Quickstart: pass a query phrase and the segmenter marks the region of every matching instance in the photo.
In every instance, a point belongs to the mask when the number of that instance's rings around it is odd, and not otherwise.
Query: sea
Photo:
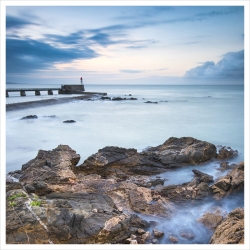
[[[107,100],[98,100],[98,96],[94,96],[91,100],[79,100],[57,105],[46,106],[6,112],[6,172],[22,169],[22,165],[36,157],[38,150],[52,150],[60,144],[68,145],[78,153],[81,157],[79,164],[105,146],[117,146],[127,148],[135,148],[140,152],[149,147],[160,145],[171,137],[191,137],[212,143],[217,146],[226,146],[238,151],[238,156],[228,162],[237,164],[244,160],[244,85],[123,85],[85,85],[85,90],[89,92],[105,92],[109,97],[136,98],[138,100],[111,101]],[[160,218],[153,218],[159,221],[159,230],[170,230],[170,224],[173,231],[182,228],[188,228],[198,236],[191,240],[180,239],[179,244],[204,244],[208,243],[211,233],[195,221],[206,211],[219,203],[214,201],[205,204],[190,208],[187,215],[186,211],[179,211],[179,216],[165,222]],[[192,169],[198,169],[217,178],[227,173],[218,171],[219,163],[215,162],[199,166],[190,166],[161,174],[166,180],[164,185],[179,184],[190,181],[193,177]],[[35,96],[34,92],[26,92],[27,97],[20,97],[18,92],[10,92],[5,103],[14,103],[39,100],[53,97],[47,96],[47,92],[41,92],[41,96]],[[244,192],[223,200],[220,204],[227,213],[236,207],[244,206]],[[60,87],[58,84],[52,85],[7,84],[5,88]],[[37,115],[38,119],[21,120],[21,118],[30,115]],[[159,243],[170,244],[166,233]],[[67,97],[70,95],[58,95],[55,90],[53,98]],[[66,120],[75,120],[75,123],[62,123]],[[146,103],[148,101],[158,103]]]

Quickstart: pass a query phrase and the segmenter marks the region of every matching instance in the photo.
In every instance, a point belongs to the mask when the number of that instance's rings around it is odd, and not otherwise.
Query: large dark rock
[[[31,160],[27,163],[22,166],[22,172],[19,178],[19,180],[24,186],[29,184],[28,188],[30,193],[33,185],[34,190],[37,190],[39,195],[41,191],[43,194],[46,189],[49,193],[50,191],[49,185],[54,184],[74,183],[76,177],[72,170],[80,160],[80,156],[73,150],[69,146],[63,145],[59,145],[58,147],[50,151],[40,150],[35,158]]]
[[[94,244],[117,243],[127,238],[139,228],[150,226],[147,222],[141,219],[136,215],[128,215],[120,213],[115,207],[115,204],[109,196],[95,193],[83,194],[61,193],[52,193],[43,197],[38,197],[30,196],[22,190],[15,190],[7,193],[7,200],[15,200],[7,202],[6,213],[6,240],[7,244],[46,244],[50,243],[59,244]],[[31,204],[35,201],[41,201],[40,205],[35,206]],[[18,193],[23,194],[16,197]]]
[[[211,160],[217,156],[216,147],[212,144],[189,137],[176,138],[172,137],[160,146],[150,148],[140,153],[139,153],[134,149],[128,149],[116,147],[106,147],[98,151],[98,153],[94,154],[84,161],[84,163],[78,166],[78,169],[88,174],[93,173],[100,174],[104,176],[115,175],[121,178],[125,178],[129,175],[139,174],[144,175],[151,175],[163,172],[168,168],[185,166],[189,164],[197,165]]]
[[[214,233],[211,238],[209,243],[212,244],[244,244],[244,209],[242,208],[237,208],[228,214],[228,215],[216,228]]]
[[[217,157],[217,159],[221,160],[228,159],[232,158],[238,155],[238,151],[236,150],[231,149],[230,147],[225,147],[225,146],[219,149],[219,153]]]

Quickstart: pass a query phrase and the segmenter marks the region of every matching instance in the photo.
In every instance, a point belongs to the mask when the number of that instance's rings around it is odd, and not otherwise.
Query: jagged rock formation
[[[225,220],[221,221],[223,222],[217,226],[213,235],[210,241],[210,244],[244,244],[244,209],[242,208],[238,208],[233,210],[233,211],[229,213]]]
[[[165,180],[160,178],[151,178],[150,175],[180,166],[201,164],[217,157],[216,147],[212,144],[189,137],[171,138],[161,145],[139,153],[134,149],[127,149],[115,147],[106,147],[90,157],[81,165],[77,166],[80,156],[68,146],[62,144],[50,151],[40,150],[35,158],[23,165],[21,170],[10,172],[6,179],[6,244],[47,244],[51,243],[60,244],[104,244],[108,243],[143,244],[149,243],[158,244],[165,233],[155,228],[153,232],[147,231],[150,224],[135,214],[158,216],[165,219],[173,218],[177,213],[178,206],[196,200],[200,200],[225,191],[227,195],[244,187],[244,163],[239,164],[223,178],[210,187],[214,177],[197,170],[193,170],[194,178],[191,182],[180,185],[163,186]],[[206,226],[219,227],[217,217],[206,215],[201,221]],[[179,234],[183,239],[190,240],[195,237],[194,233],[185,230]],[[178,243],[179,239],[170,234],[169,239],[171,243]],[[227,185],[229,177],[230,183],[226,190],[217,191]],[[19,180],[14,182],[13,177]],[[216,241],[211,239],[211,243]]]
[[[125,179],[129,175],[139,174],[144,175],[150,175],[163,172],[168,168],[184,166],[188,164],[193,164],[195,165],[203,163],[217,157],[216,148],[213,144],[195,139],[191,137],[186,137],[178,138],[171,137],[166,142],[159,146],[150,148],[140,153],[138,153],[136,149],[128,149],[116,147],[106,147],[98,151],[98,153],[94,154],[84,161],[84,163],[76,167],[83,172],[89,174],[99,174],[105,177],[111,176]]]
[[[211,187],[211,189],[214,195],[214,198],[219,200],[226,196],[232,193],[240,190],[244,188],[244,164],[242,161],[240,164],[235,166],[229,173],[215,182]]]

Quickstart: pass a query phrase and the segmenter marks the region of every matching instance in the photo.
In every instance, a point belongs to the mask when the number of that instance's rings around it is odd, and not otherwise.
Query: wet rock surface
[[[213,230],[215,230],[215,229],[222,221],[223,220],[226,213],[227,212],[223,211],[218,207],[216,208],[213,209],[215,210],[206,213],[200,218],[197,221],[201,223],[207,227]]]
[[[50,151],[39,150],[37,156],[22,166],[21,170],[10,172],[6,177],[6,244],[156,244],[160,244],[164,238],[171,244],[194,242],[197,237],[193,231],[184,228],[176,235],[160,229],[157,221],[145,221],[142,216],[155,216],[169,221],[178,215],[179,206],[186,204],[192,206],[194,201],[205,201],[207,197],[218,196],[218,188],[229,195],[242,189],[244,182],[244,162],[237,165],[226,175],[218,180],[214,181],[212,176],[197,170],[193,170],[194,178],[190,182],[179,185],[172,185],[164,186],[165,180],[159,176],[151,177],[156,172],[168,171],[174,166],[180,166],[184,167],[188,164],[197,165],[216,158],[216,147],[212,144],[200,141],[190,137],[176,138],[172,137],[160,146],[148,149],[140,153],[136,150],[116,147],[105,147],[85,160],[83,164],[77,166],[81,156],[67,145],[61,145]],[[224,243],[224,238],[229,236],[223,234],[222,230],[216,231],[219,227],[223,228],[227,227],[225,216],[216,212],[209,214],[209,210],[198,222],[205,227],[215,230],[211,243],[217,244],[217,239]],[[226,217],[235,220],[244,217],[241,212],[236,212]],[[237,243],[242,243],[243,236],[239,233]],[[240,231],[244,233],[244,224]]]

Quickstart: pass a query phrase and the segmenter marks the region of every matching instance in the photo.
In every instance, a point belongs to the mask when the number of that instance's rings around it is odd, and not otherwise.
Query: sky
[[[84,84],[244,84],[244,6],[183,6],[165,5],[157,6],[6,6],[6,81],[17,83],[48,84],[79,84],[82,76]]]

